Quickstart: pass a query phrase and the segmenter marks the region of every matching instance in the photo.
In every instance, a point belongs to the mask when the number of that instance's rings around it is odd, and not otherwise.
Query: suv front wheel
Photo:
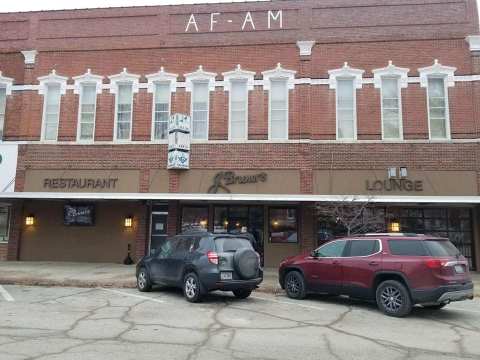
[[[201,300],[202,293],[201,292],[201,286],[198,277],[195,273],[192,272],[185,275],[183,285],[183,292],[186,299],[188,301],[193,303],[198,302]]]
[[[306,294],[306,288],[304,279],[302,275],[297,271],[289,271],[286,276],[284,284],[287,296],[293,299],[301,299],[305,298]]]
[[[396,317],[403,317],[409,314],[413,307],[409,293],[406,287],[398,281],[392,280],[388,280],[381,283],[376,290],[376,301],[378,306],[386,315]]]

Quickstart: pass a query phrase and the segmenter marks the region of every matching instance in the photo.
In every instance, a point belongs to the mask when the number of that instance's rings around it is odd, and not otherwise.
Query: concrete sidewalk
[[[0,284],[32,285],[49,286],[82,287],[104,287],[127,288],[135,288],[136,284],[135,275],[135,265],[127,265],[104,263],[83,263],[61,262],[6,262],[0,262]],[[276,293],[282,291],[278,283],[278,277],[276,268],[264,269],[264,280],[257,291],[272,293]],[[480,273],[476,272],[472,274],[474,280],[476,296],[480,296]]]

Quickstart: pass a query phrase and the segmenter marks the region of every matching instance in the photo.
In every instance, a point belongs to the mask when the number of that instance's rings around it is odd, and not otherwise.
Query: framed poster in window
[[[90,204],[68,204],[64,206],[64,225],[69,226],[93,226],[95,222],[95,209],[94,205]]]

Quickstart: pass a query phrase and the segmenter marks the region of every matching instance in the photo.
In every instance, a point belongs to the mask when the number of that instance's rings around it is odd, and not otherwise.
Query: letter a
[[[242,31],[243,31],[248,21],[251,25],[253,30],[255,30],[255,26],[253,21],[252,16],[250,12],[247,12],[246,16],[245,17],[244,22],[242,26]]]
[[[186,27],[185,32],[188,32],[189,30],[190,25],[193,25],[195,27],[196,31],[196,32],[200,32],[199,31],[194,15],[195,14],[191,14],[191,15],[188,22]]]

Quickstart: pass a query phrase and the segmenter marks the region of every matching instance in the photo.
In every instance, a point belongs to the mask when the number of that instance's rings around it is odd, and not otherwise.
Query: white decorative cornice
[[[315,44],[315,41],[311,40],[312,41],[297,41],[297,46],[299,49],[299,55],[302,56],[310,56],[311,54],[312,49]]]
[[[61,76],[57,74],[55,69],[53,69],[51,73],[49,75],[43,76],[38,78],[39,83],[38,93],[42,95],[46,93],[47,86],[51,84],[59,84],[60,86],[60,92],[63,96],[66,92],[66,90],[68,77]]]
[[[381,88],[382,84],[382,77],[392,77],[400,79],[400,85],[403,89],[408,87],[408,76],[409,68],[403,68],[393,65],[391,60],[390,60],[387,67],[382,68],[373,70],[372,72],[374,75],[374,84],[375,88]]]
[[[235,70],[227,72],[222,73],[222,74],[224,78],[224,90],[226,91],[230,91],[231,81],[234,80],[246,80],[247,82],[247,86],[248,90],[253,90],[254,88],[254,80],[255,72],[245,70],[241,69],[241,68],[240,64],[238,64]]]
[[[466,37],[466,40],[469,44],[470,51],[480,51],[480,35],[471,35]]]
[[[168,73],[164,71],[164,67],[162,66],[160,70],[157,73],[146,75],[146,77],[148,80],[148,84],[147,91],[152,94],[155,90],[155,84],[158,83],[169,83],[170,85],[170,89],[171,93],[176,91],[178,74]]]
[[[95,84],[96,86],[96,93],[101,95],[102,91],[103,76],[97,75],[95,75],[91,73],[91,69],[87,69],[87,72],[84,74],[79,76],[73,77],[74,82],[75,80],[74,87],[74,93],[76,94],[80,94],[82,84]]]
[[[280,63],[278,63],[276,69],[269,70],[262,72],[264,82],[263,86],[264,90],[270,90],[270,80],[275,79],[283,79],[287,80],[288,89],[294,89],[295,83],[295,77],[296,71],[292,70],[283,69]]]
[[[342,68],[328,71],[329,75],[329,83],[330,89],[337,89],[337,79],[354,79],[354,84],[357,89],[362,89],[362,76],[365,71],[360,69],[351,68],[346,61]]]
[[[38,53],[38,51],[36,50],[25,50],[20,52],[24,55],[24,61],[25,65],[31,65],[35,64],[36,56]]]
[[[184,74],[185,79],[186,83],[186,91],[191,92],[193,87],[193,82],[208,82],[209,86],[208,87],[210,91],[214,91],[215,89],[215,78],[218,74],[211,72],[207,72],[203,70],[203,66],[201,65],[200,65],[197,71],[190,73]]]
[[[420,83],[421,87],[428,87],[428,77],[442,77],[446,78],[448,87],[452,87],[455,86],[455,81],[454,74],[457,69],[454,67],[444,66],[437,61],[435,58],[434,65],[428,67],[420,68],[418,70],[420,77]]]
[[[138,93],[139,89],[139,83],[140,75],[139,75],[128,73],[126,68],[125,67],[121,73],[110,76],[109,77],[111,85],[110,88],[110,93],[115,94],[117,93],[118,85],[121,84],[132,84],[132,92],[134,93]]]
[[[7,77],[5,77],[3,76],[1,70],[0,73],[0,88],[5,88],[6,90],[6,95],[11,95],[12,90],[13,82],[14,79]]]

